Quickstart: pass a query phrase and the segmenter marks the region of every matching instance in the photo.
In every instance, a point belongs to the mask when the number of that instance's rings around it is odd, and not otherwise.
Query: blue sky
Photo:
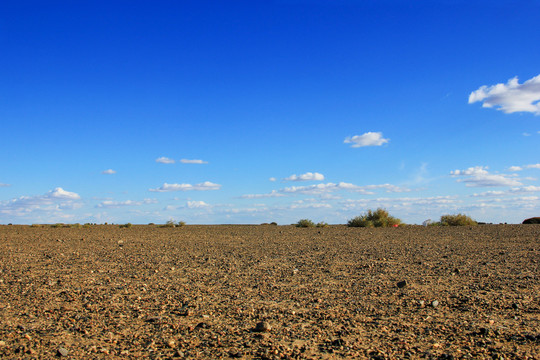
[[[0,173],[0,223],[108,222],[159,223],[171,219],[201,224],[272,222],[289,225],[303,218],[339,224],[372,208],[383,207],[406,222],[417,223],[446,214],[465,213],[479,221],[516,223],[540,213],[540,48],[539,1],[288,1],[239,1],[96,1],[0,2],[0,119],[2,130]]]

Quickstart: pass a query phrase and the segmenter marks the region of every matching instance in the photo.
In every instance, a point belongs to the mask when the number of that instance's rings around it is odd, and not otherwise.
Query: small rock
[[[420,300],[419,303],[420,306],[423,307],[425,306],[425,301],[424,300]]]
[[[398,282],[397,285],[398,288],[403,288],[407,286],[408,285],[406,280],[405,280]]]
[[[435,300],[431,302],[431,306],[434,307],[440,306],[439,305],[439,301],[437,300]]]
[[[68,351],[68,350],[62,347],[59,347],[57,351],[57,355],[63,357],[67,357],[69,352]]]
[[[519,309],[519,305],[516,303],[514,303],[510,306],[512,306],[512,308],[516,310]]]
[[[271,327],[269,323],[265,321],[264,321],[257,323],[255,327],[254,331],[259,332],[266,332],[271,330]]]
[[[4,341],[0,341],[0,347],[6,346],[6,342]]]

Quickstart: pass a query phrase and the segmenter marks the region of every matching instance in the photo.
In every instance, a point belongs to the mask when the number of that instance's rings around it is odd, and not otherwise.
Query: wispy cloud
[[[289,193],[312,194],[316,195],[321,194],[343,190],[365,194],[375,194],[372,190],[383,189],[389,192],[406,192],[411,190],[408,189],[389,184],[373,185],[359,186],[351,183],[342,182],[338,183],[332,183],[320,184],[305,186],[298,186],[288,187],[278,190],[283,193]]]
[[[96,207],[101,208],[115,208],[131,206],[139,206],[147,204],[153,204],[157,203],[157,199],[145,199],[142,201],[132,201],[134,200],[118,201],[106,200],[97,205]]]
[[[12,184],[0,183],[0,187],[10,187],[11,185]]]
[[[271,177],[270,176],[269,181],[274,182],[277,180],[275,177]]]
[[[382,132],[368,132],[361,135],[356,135],[351,137],[347,137],[343,142],[347,144],[352,144],[351,147],[355,148],[371,146],[380,146],[384,144],[389,142],[389,139],[383,138]]]
[[[193,185],[184,183],[180,184],[176,183],[172,184],[164,183],[161,187],[154,189],[149,189],[149,191],[156,192],[161,192],[184,191],[197,191],[218,190],[221,188],[221,184],[217,184],[207,181]]]
[[[111,175],[116,173],[116,171],[112,169],[108,169],[103,171],[102,170],[102,174]]]
[[[316,173],[308,172],[307,173],[300,175],[298,175],[294,174],[288,177],[283,179],[285,181],[323,181],[325,177],[323,176],[325,175],[315,172]]]
[[[459,182],[463,182],[468,187],[487,187],[510,186],[519,186],[523,184],[517,180],[509,177],[509,175],[501,174],[491,174],[487,171],[487,167],[477,166],[462,170],[456,170],[449,173],[454,177],[466,177],[466,178],[456,180]]]
[[[157,163],[168,164],[174,164],[175,162],[175,160],[167,157],[160,157],[155,160]]]
[[[477,102],[482,102],[482,106],[488,108],[493,107],[506,113],[523,112],[530,112],[540,116],[540,74],[520,84],[517,77],[512,78],[505,84],[501,83],[490,86],[485,85],[472,92],[469,97],[469,104]]]
[[[187,164],[206,164],[209,162],[198,159],[182,159],[181,158],[180,163]]]
[[[512,166],[508,168],[508,170],[514,172],[521,171],[525,169],[540,169],[540,163],[536,164],[532,164],[520,166]]]
[[[272,190],[272,192],[265,194],[249,194],[243,195],[239,198],[248,199],[254,199],[269,198],[280,197],[284,197],[285,195],[275,190]]]

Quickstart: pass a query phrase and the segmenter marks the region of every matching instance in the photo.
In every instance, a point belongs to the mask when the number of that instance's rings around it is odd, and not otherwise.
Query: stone
[[[437,300],[435,300],[431,302],[431,306],[435,308],[435,307],[439,306],[439,301]]]
[[[269,323],[265,321],[263,321],[258,323],[257,323],[254,330],[256,332],[266,332],[271,330],[271,327]]]
[[[406,280],[404,280],[399,282],[398,281],[397,286],[399,288],[404,288],[408,285]]]
[[[67,357],[69,353],[68,350],[62,347],[61,347],[59,348],[58,348],[57,352],[58,356],[65,357]]]

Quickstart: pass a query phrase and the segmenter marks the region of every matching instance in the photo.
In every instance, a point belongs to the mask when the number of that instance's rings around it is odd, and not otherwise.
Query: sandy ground
[[[297,228],[290,226],[187,226],[179,228],[162,228],[155,226],[136,226],[129,228],[102,225],[85,228],[62,228],[19,226],[0,226],[0,357],[10,359],[78,358],[83,359],[155,358],[332,359],[350,358],[385,359],[540,359],[540,225],[492,225],[450,228],[409,226],[389,229],[348,228],[344,226],[321,228]]]

